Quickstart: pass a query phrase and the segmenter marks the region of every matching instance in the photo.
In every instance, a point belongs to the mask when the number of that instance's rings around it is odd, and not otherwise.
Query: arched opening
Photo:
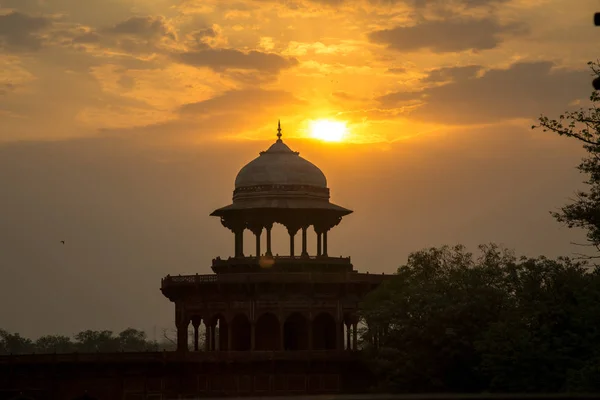
[[[256,256],[256,240],[255,236],[249,229],[245,229],[243,235],[243,251],[245,256],[248,257],[252,255],[252,256]]]
[[[212,348],[216,351],[224,351],[228,350],[228,336],[229,332],[228,328],[228,324],[225,318],[222,314],[219,314],[214,317],[215,326],[214,331],[215,336]]]
[[[308,322],[305,316],[299,313],[292,313],[286,320],[284,326],[284,349],[288,351],[308,350],[308,337],[309,331],[308,326]]]
[[[255,350],[280,350],[280,323],[277,317],[272,313],[265,313],[260,316],[256,322],[255,341]]]
[[[271,233],[272,241],[272,252],[273,256],[279,255],[280,256],[289,256],[290,250],[290,244],[289,235],[286,227],[279,223],[274,223],[272,229]],[[266,244],[265,249],[266,251]]]
[[[251,326],[249,321],[245,314],[238,314],[231,320],[232,327],[231,332],[232,336],[231,341],[232,349],[230,350],[237,351],[249,351],[251,347]]]
[[[313,349],[320,350],[332,350],[336,349],[336,323],[334,318],[328,313],[321,313],[314,318],[312,326]]]

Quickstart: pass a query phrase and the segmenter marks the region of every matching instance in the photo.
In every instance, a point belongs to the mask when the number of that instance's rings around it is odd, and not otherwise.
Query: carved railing
[[[324,281],[334,283],[379,283],[391,276],[355,272],[347,273],[307,272],[269,272],[267,273],[254,273],[222,274],[190,275],[168,276],[162,279],[162,287],[180,286],[210,283],[256,283],[260,282],[281,283],[296,283],[303,282]]]
[[[260,257],[251,257],[230,257],[226,259],[222,259],[218,257],[212,260],[212,265],[217,267],[222,266],[249,264],[258,264],[262,262],[272,262],[275,264],[284,264],[288,265],[299,264],[297,265],[307,264],[324,265],[322,264],[337,265],[351,265],[351,257],[307,256],[280,256],[268,257],[264,256]]]
[[[4,355],[0,356],[0,364],[27,364],[68,363],[108,363],[112,362],[125,363],[154,362],[180,362],[209,361],[220,362],[243,361],[270,360],[309,360],[313,359],[328,360],[350,359],[354,357],[356,353],[345,350],[315,350],[311,351],[194,351],[184,353],[171,351],[155,352],[129,352],[107,353],[80,353],[58,354],[38,354]]]

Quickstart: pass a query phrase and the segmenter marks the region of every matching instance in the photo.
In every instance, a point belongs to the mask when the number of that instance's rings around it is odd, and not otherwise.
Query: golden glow
[[[309,126],[309,130],[311,137],[324,141],[331,142],[341,142],[346,136],[348,132],[348,129],[345,122],[335,121],[323,119],[318,119],[320,120],[310,121]]]

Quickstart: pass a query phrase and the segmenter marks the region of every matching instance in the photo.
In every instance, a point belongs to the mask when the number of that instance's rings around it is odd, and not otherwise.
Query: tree
[[[74,338],[78,341],[77,346],[79,352],[115,352],[120,350],[120,344],[118,338],[113,336],[113,332],[108,330],[100,331],[86,330],[76,334]]]
[[[4,330],[0,329],[0,354],[16,354],[31,353],[35,351],[35,347],[33,341],[27,338],[22,337],[19,333],[10,333]]]
[[[145,332],[131,328],[128,328],[120,333],[118,337],[119,345],[121,351],[131,352],[140,351],[158,351],[158,343],[148,341],[147,337]]]
[[[585,262],[576,262],[566,258],[551,260],[544,258],[518,258],[511,252],[494,245],[480,246],[480,255],[476,257],[461,246],[435,248],[412,253],[406,265],[399,268],[395,276],[366,297],[362,307],[362,315],[368,325],[364,340],[369,342],[376,327],[386,327],[377,348],[368,345],[365,354],[383,390],[399,392],[477,392],[481,391],[518,392],[592,391],[598,389],[597,373],[600,369],[600,327],[600,271],[590,270]]]
[[[41,337],[36,340],[35,345],[36,352],[43,353],[65,353],[74,352],[76,349],[76,344],[72,341],[70,337],[66,336],[58,335],[46,335]]]
[[[509,302],[506,288],[515,260],[512,254],[493,245],[481,246],[482,256],[476,260],[463,246],[435,248],[412,253],[406,265],[399,268],[395,277],[367,296],[363,306],[363,315],[369,327],[386,326],[386,333],[380,340],[380,348],[370,360],[385,390],[409,392],[433,392],[437,391],[468,392],[479,391],[486,387],[485,379],[478,369],[480,356],[473,345],[491,323],[497,321]]]
[[[587,230],[588,246],[592,246],[600,252],[600,109],[598,105],[600,98],[599,92],[593,91],[590,97],[591,106],[586,109],[582,108],[576,111],[567,111],[556,119],[551,119],[543,115],[539,119],[539,124],[532,126],[533,129],[541,128],[545,131],[550,131],[562,136],[573,138],[580,141],[588,154],[578,166],[579,171],[589,176],[585,183],[590,187],[587,191],[577,191],[576,197],[572,203],[562,207],[560,212],[551,213],[558,221],[566,224],[569,228],[578,227]],[[600,77],[600,62],[588,62],[593,76]],[[600,258],[599,255],[588,258]]]

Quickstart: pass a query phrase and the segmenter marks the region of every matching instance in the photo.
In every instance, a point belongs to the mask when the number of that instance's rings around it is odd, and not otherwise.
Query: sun
[[[324,141],[331,142],[340,142],[344,139],[348,132],[348,129],[345,122],[335,121],[324,119],[320,119],[318,120],[310,121],[309,126],[309,130],[311,137]]]

